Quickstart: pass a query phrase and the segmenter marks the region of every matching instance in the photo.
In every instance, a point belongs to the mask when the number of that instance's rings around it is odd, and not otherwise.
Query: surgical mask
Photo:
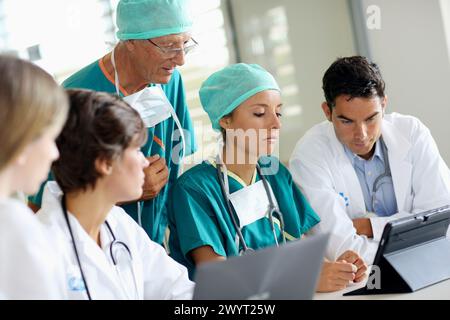
[[[139,113],[144,123],[147,128],[153,127],[165,120],[170,118],[171,114],[170,109],[172,108],[170,104],[166,99],[164,92],[160,86],[156,86],[152,87],[147,87],[140,91],[122,98]]]
[[[138,112],[147,128],[153,127],[172,116],[180,133],[182,145],[182,152],[180,162],[181,162],[185,155],[186,146],[184,133],[180,122],[175,112],[173,107],[162,89],[161,85],[157,85],[152,87],[147,87],[138,92],[122,98],[126,102]],[[114,69],[116,92],[118,96],[120,96],[119,83],[119,79],[116,66],[114,54],[114,48],[111,55],[111,61]],[[180,163],[179,167],[178,176],[182,174],[182,167]]]
[[[267,216],[269,204],[269,200],[262,180],[261,180],[251,185],[245,187],[229,195],[229,198],[239,219],[239,223],[241,229],[250,224]],[[276,200],[273,195],[273,192],[270,188],[272,199]],[[227,184],[228,177],[226,175],[224,178]]]
[[[228,209],[237,233],[235,239],[235,244],[239,251],[240,245],[240,241],[244,248],[248,249],[242,234],[242,229],[246,226],[256,221],[265,217],[269,218],[270,223],[276,245],[278,245],[278,239],[274,225],[274,211],[278,216],[280,229],[283,239],[283,243],[286,241],[284,233],[284,220],[270,184],[266,183],[266,178],[260,173],[261,180],[249,186],[243,188],[230,194],[229,190],[229,185],[227,169],[223,162],[219,153],[214,160],[209,162],[216,163],[217,169],[220,173],[221,187],[227,202],[229,201],[233,207],[237,217],[238,221],[233,218],[231,208]],[[240,254],[245,253],[240,251]]]

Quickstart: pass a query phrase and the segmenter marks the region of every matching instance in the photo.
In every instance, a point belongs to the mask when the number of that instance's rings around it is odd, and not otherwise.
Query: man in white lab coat
[[[298,142],[290,159],[290,167],[294,179],[321,218],[321,222],[313,232],[331,232],[331,237],[327,254],[328,258],[334,259],[347,249],[357,251],[369,265],[373,260],[384,227],[387,222],[405,215],[450,204],[450,174],[427,127],[416,118],[395,113],[386,114],[387,97],[384,92],[385,85],[377,65],[360,56],[337,59],[326,72],[323,78],[323,88],[326,100],[321,106],[328,121],[313,126]]]

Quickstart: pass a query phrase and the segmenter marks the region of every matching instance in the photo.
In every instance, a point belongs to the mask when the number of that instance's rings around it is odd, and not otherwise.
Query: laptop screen
[[[196,286],[194,292],[194,300],[212,300],[221,299],[225,300],[266,299],[312,299],[321,269],[324,255],[328,240],[328,235],[318,235],[287,243],[278,247],[271,247],[248,253],[242,256],[228,258],[226,261],[207,263],[198,266],[195,278]]]

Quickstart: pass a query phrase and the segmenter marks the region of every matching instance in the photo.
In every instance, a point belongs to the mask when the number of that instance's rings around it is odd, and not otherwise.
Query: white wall
[[[449,64],[450,62],[450,0],[440,0],[440,2],[442,17],[444,25],[444,29],[446,34],[447,50],[448,53],[449,51]]]
[[[363,0],[363,8],[373,4],[379,6],[381,15],[381,29],[368,30],[368,40],[373,60],[379,64],[386,83],[390,110],[413,115],[419,117],[430,129],[440,149],[443,158],[450,164],[450,124],[450,62],[446,31],[440,2],[448,4],[449,0]]]

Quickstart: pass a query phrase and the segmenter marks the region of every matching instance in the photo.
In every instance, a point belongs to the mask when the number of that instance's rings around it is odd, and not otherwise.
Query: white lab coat
[[[63,270],[55,255],[50,240],[45,233],[45,229],[30,209],[23,203],[13,199],[0,200],[0,299],[65,299],[66,295],[62,284],[63,278]]]
[[[106,219],[109,223],[117,240],[124,242],[131,251],[133,268],[137,285],[138,299],[191,299],[194,285],[188,278],[187,269],[168,256],[163,247],[150,240],[144,230],[120,207],[113,207]],[[100,229],[101,249],[97,244],[86,232],[75,217],[69,213],[69,218],[76,242],[83,270],[92,299],[136,299],[136,291],[130,267],[129,260],[125,259],[125,269],[118,273],[112,261],[109,251],[109,245],[112,240],[111,234],[104,223]],[[56,182],[48,182],[45,188],[42,205],[42,209],[38,213],[38,217],[51,231],[54,236],[54,241],[60,244],[60,253],[65,265],[66,274],[65,283],[70,299],[87,299],[86,291],[79,288],[72,283],[82,283],[81,275],[68,229],[61,207],[62,192]],[[122,282],[119,277],[120,273],[123,277]]]
[[[374,235],[373,239],[357,235],[351,219],[362,217],[367,217],[364,199],[358,178],[352,165],[345,153],[343,145],[338,141],[332,123],[328,121],[319,124],[310,129],[298,142],[290,159],[290,170],[295,181],[320,217],[321,221],[311,233],[331,232],[331,236],[326,255],[330,259],[335,259],[346,250],[350,249],[356,251],[370,264],[373,260],[385,224],[389,221],[409,214],[450,204],[450,177],[449,170],[439,153],[438,149],[428,129],[416,118],[393,113],[385,116],[382,125],[382,136],[387,147],[395,194],[399,213],[389,217],[370,217]]]

